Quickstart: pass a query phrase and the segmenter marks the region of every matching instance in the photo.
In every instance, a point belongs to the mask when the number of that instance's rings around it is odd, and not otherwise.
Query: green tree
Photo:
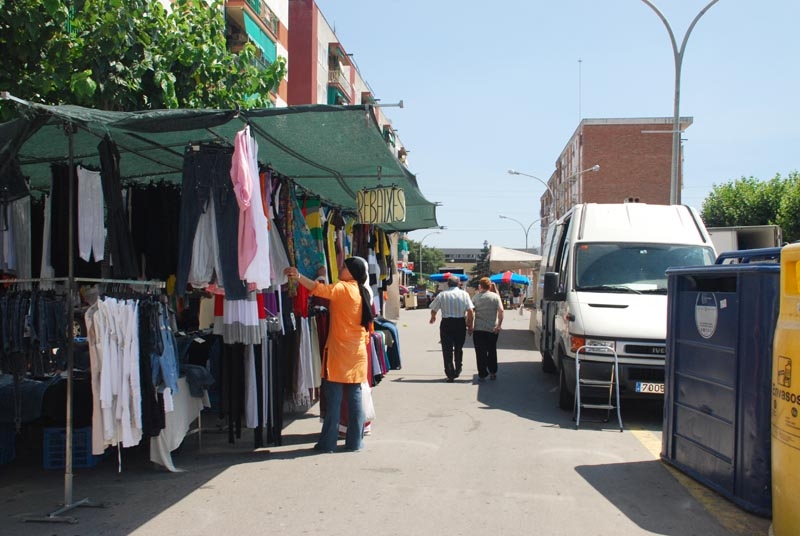
[[[705,224],[712,227],[774,224],[782,194],[783,183],[779,175],[769,181],[760,181],[753,177],[742,177],[731,182],[714,186],[710,194],[704,201],[702,207],[702,216]]]
[[[710,194],[703,202],[701,215],[706,226],[711,227],[762,225],[780,225],[785,240],[792,241],[800,238],[800,224],[797,220],[797,215],[800,211],[800,174],[795,170],[783,179],[780,174],[767,181],[761,181],[753,177],[743,177],[729,182],[714,186]]]
[[[423,273],[423,277],[432,273],[438,273],[439,267],[445,264],[445,258],[444,254],[441,250],[423,245],[421,250],[422,256],[422,262],[420,262],[420,243],[409,239],[408,241],[409,249],[409,261],[415,262],[415,274]]]
[[[170,13],[156,0],[15,0],[0,4],[0,89],[11,90],[18,97],[47,104],[75,104],[107,110],[135,110],[165,108],[195,108],[270,107],[269,92],[278,87],[286,72],[285,59],[281,58],[268,66],[260,60],[257,48],[249,42],[237,55],[226,48],[225,21],[221,0],[176,0]],[[13,112],[6,106],[2,111],[5,119]]]
[[[473,267],[470,271],[471,278],[467,285],[473,288],[478,288],[478,281],[483,277],[489,277],[491,274],[489,258],[490,249],[488,241],[484,241],[482,250],[476,264]]]
[[[783,240],[790,242],[800,240],[800,173],[795,171],[789,174],[788,178],[785,180],[779,207],[775,220],[776,224],[780,226],[783,233]]]

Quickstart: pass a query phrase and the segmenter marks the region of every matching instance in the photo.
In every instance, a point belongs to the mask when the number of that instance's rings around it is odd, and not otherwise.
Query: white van
[[[712,241],[698,213],[690,207],[679,205],[653,205],[641,203],[607,204],[578,204],[549,227],[543,247],[539,283],[540,305],[537,312],[535,332],[545,372],[559,372],[559,407],[573,410],[575,378],[575,351],[583,345],[612,347],[618,354],[620,391],[622,398],[663,396],[667,321],[667,280],[665,272],[668,267],[714,264],[716,255]],[[581,363],[581,379],[609,380],[609,368],[603,364]]]

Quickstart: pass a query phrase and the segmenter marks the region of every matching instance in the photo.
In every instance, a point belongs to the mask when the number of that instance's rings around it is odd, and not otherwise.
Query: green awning
[[[380,225],[388,231],[405,231],[438,227],[435,204],[425,199],[420,191],[415,177],[399,160],[383,139],[372,108],[368,105],[345,106],[315,105],[241,111],[231,110],[185,109],[130,112],[103,111],[69,105],[44,106],[12,98],[20,104],[21,118],[0,125],[0,187],[12,177],[16,161],[33,188],[46,188],[50,182],[52,162],[66,161],[69,155],[69,142],[63,125],[70,123],[77,127],[74,142],[74,161],[99,169],[98,143],[108,134],[117,143],[121,156],[121,176],[124,181],[181,181],[184,148],[190,143],[215,142],[232,145],[236,133],[249,123],[259,146],[259,161],[270,166],[328,204],[356,212],[356,194],[360,189],[394,185],[404,189],[407,208],[406,221]]]
[[[277,57],[277,50],[276,45],[260,28],[255,20],[249,15],[247,11],[244,11],[244,17],[245,29],[249,37],[262,51],[264,55],[264,59],[271,64],[274,63]]]

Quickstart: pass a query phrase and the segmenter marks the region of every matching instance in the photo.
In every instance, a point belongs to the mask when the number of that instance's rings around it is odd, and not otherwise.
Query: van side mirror
[[[558,284],[559,274],[556,272],[548,272],[544,274],[544,278],[543,299],[550,301],[563,301],[566,297],[564,293],[559,291]]]

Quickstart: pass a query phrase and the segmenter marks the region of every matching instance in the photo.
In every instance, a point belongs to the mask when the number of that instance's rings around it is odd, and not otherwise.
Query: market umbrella
[[[446,282],[449,278],[453,276],[457,276],[461,281],[466,281],[470,278],[466,274],[462,274],[446,272],[447,273],[437,273],[429,275],[429,280],[436,282]]]
[[[504,272],[500,273],[490,276],[490,281],[496,283],[506,283],[530,285],[530,281],[528,277],[509,271]]]

